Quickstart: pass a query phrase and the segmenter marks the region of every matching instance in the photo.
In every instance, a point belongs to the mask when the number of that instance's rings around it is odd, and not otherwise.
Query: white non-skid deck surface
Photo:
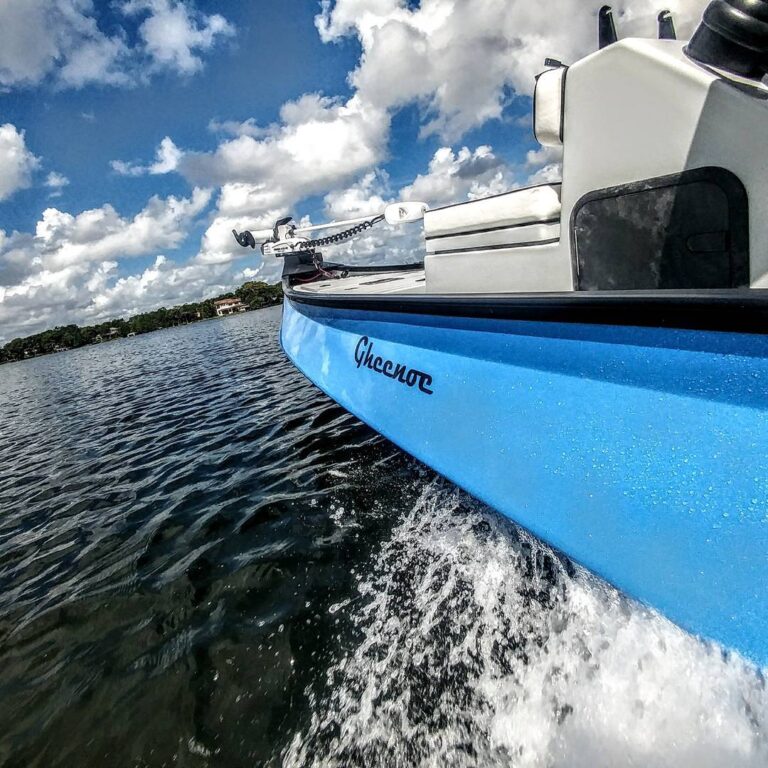
[[[353,274],[345,278],[335,279],[328,279],[307,283],[298,283],[292,286],[293,290],[301,293],[324,294],[381,294],[404,293],[426,293],[424,270],[406,270],[395,272]]]

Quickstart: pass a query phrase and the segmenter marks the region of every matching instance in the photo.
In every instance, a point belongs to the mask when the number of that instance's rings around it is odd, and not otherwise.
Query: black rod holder
[[[659,39],[670,40],[676,40],[677,37],[672,14],[669,10],[664,10],[659,13],[658,18],[658,33]]]
[[[602,49],[618,41],[618,38],[613,18],[612,8],[607,5],[600,9],[598,17],[598,36],[599,48]]]

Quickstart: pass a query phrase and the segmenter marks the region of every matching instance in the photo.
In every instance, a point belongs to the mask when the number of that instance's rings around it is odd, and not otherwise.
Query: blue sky
[[[0,341],[68,322],[88,323],[219,293],[247,279],[277,279],[279,263],[239,249],[231,238],[231,227],[260,227],[287,213],[316,220],[372,213],[394,199],[420,199],[432,205],[476,197],[560,176],[560,158],[536,145],[530,127],[530,92],[545,55],[573,61],[594,49],[598,4],[577,0],[325,0],[229,0],[0,0]],[[419,239],[375,232],[341,256],[369,261],[419,259]],[[614,4],[624,34],[652,34],[656,2],[639,0]],[[704,0],[674,0],[663,4],[675,11],[679,30],[689,28],[703,9]]]
[[[234,30],[205,54],[205,67],[193,76],[180,76],[176,70],[161,71],[145,84],[125,89],[99,85],[75,89],[61,89],[49,82],[0,95],[2,120],[24,128],[29,149],[45,148],[44,171],[56,170],[71,181],[55,204],[72,211],[97,207],[110,200],[126,215],[138,213],[151,195],[186,194],[190,186],[177,174],[127,179],[111,171],[111,160],[147,158],[167,134],[184,147],[201,150],[214,149],[218,138],[207,129],[211,119],[242,121],[252,118],[264,126],[276,120],[287,96],[316,91],[347,95],[346,73],[354,67],[360,48],[353,39],[329,47],[321,42],[315,28],[312,4],[298,0],[247,3],[217,2],[197,2],[194,7],[204,14],[224,13]],[[0,203],[0,220],[5,230],[33,228],[42,210],[50,204],[49,189],[36,185]],[[111,3],[95,3],[93,14],[105,32],[118,26],[134,41],[141,18],[123,17]]]

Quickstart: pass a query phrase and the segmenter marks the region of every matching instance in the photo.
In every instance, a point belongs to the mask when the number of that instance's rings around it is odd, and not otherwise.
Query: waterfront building
[[[225,299],[216,300],[214,304],[217,316],[230,315],[239,312],[244,312],[247,310],[247,306],[238,298],[229,298]]]

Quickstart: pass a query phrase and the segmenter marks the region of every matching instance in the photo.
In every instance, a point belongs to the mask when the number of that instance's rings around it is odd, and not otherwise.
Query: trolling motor
[[[392,226],[422,220],[428,207],[426,203],[418,202],[399,202],[387,206],[381,214],[331,222],[320,225],[310,225],[297,227],[290,216],[279,219],[271,230],[261,230],[253,232],[246,230],[240,233],[233,229],[233,235],[240,246],[255,249],[258,240],[262,241],[260,248],[263,256],[271,256],[284,259],[283,276],[312,273],[329,274],[324,271],[322,254],[316,249],[326,246],[338,244],[355,237],[384,220]],[[349,228],[320,238],[310,239],[301,234],[324,230],[337,229],[341,227]]]

